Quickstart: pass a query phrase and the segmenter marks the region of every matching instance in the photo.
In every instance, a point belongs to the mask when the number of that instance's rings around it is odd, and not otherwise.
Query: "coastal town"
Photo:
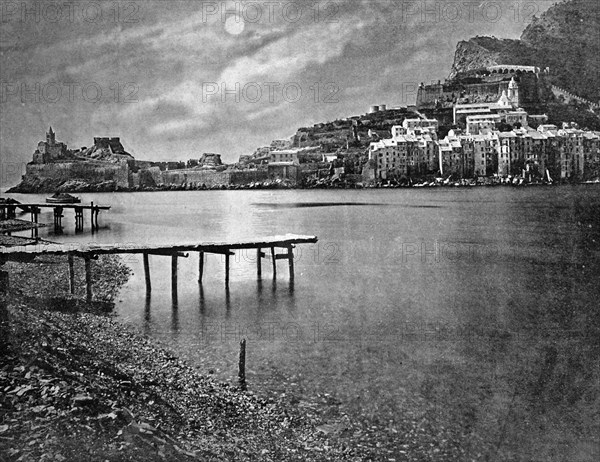
[[[227,2],[181,0],[176,2],[12,0],[0,4],[0,193],[0,462],[366,461],[405,462],[598,461],[600,452],[600,62],[600,1],[564,0],[503,2],[438,0]]]
[[[547,83],[551,70],[532,66],[494,65],[461,73],[444,83],[419,86],[416,104],[405,106],[374,105],[364,114],[298,129],[291,138],[275,140],[231,164],[224,164],[219,153],[205,153],[199,158],[182,161],[155,162],[138,159],[126,152],[119,137],[94,137],[92,146],[69,149],[65,143],[57,141],[55,133],[50,126],[45,140],[39,142],[20,185],[12,192],[135,191],[139,190],[296,187],[301,188],[336,187],[380,187],[497,184],[521,185],[600,181],[600,133],[571,120],[561,120],[560,113],[550,116],[541,110],[562,106],[590,116],[597,121],[598,105]]]

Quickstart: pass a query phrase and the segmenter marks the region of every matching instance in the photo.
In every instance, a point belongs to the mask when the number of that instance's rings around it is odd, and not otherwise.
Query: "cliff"
[[[591,101],[596,102],[600,101],[600,61],[597,57],[600,53],[600,2],[584,0],[571,0],[556,4],[539,17],[535,17],[522,34],[519,40],[500,39],[493,37],[475,37],[467,41],[459,41],[449,79],[455,79],[465,73],[491,65],[502,64],[512,64],[536,66],[542,69],[550,68],[548,79],[550,83]]]

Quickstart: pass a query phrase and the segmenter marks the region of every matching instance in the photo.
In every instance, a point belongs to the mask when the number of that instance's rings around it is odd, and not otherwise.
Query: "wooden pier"
[[[90,223],[92,231],[99,229],[98,220],[98,215],[101,210],[109,210],[111,206],[104,206],[96,205],[92,202],[88,205],[77,203],[54,204],[48,203],[21,203],[17,201],[0,201],[0,220],[11,219],[16,218],[16,213],[17,207],[23,211],[31,213],[31,222],[38,225],[38,218],[42,208],[52,208],[54,217],[54,231],[58,233],[62,232],[62,225],[63,211],[66,209],[73,209],[75,213],[75,223],[76,231],[82,231],[84,224],[84,211],[90,210]],[[37,228],[35,228],[35,236],[32,237],[37,237]]]
[[[166,245],[82,245],[76,248],[59,244],[41,245],[26,248],[20,247],[10,247],[0,248],[0,266],[7,261],[29,262],[40,256],[51,255],[66,255],[68,259],[70,292],[74,294],[74,257],[82,258],[85,262],[86,282],[86,297],[89,302],[93,297],[92,285],[91,260],[100,255],[117,254],[141,254],[143,258],[146,292],[150,293],[152,289],[149,259],[149,255],[171,256],[171,281],[173,296],[176,297],[177,291],[178,258],[187,258],[190,252],[198,252],[198,282],[202,284],[206,254],[216,254],[225,256],[225,286],[229,287],[230,256],[235,255],[235,251],[252,249],[256,251],[257,276],[260,281],[262,274],[262,259],[267,258],[267,253],[262,250],[270,249],[269,257],[272,261],[273,276],[276,276],[276,260],[284,259],[288,260],[290,282],[294,280],[294,260],[293,249],[300,244],[312,244],[318,241],[317,236],[287,234],[282,236],[276,236],[230,242],[218,242]]]

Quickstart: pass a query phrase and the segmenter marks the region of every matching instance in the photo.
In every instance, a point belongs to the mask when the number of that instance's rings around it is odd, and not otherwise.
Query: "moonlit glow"
[[[245,27],[243,19],[238,16],[229,16],[226,20],[224,26],[225,30],[230,34],[234,35],[238,35],[242,33]]]

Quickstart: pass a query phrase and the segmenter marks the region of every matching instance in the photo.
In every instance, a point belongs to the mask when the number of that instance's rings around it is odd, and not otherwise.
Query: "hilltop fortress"
[[[455,105],[482,103],[495,103],[504,94],[515,93],[514,106],[522,108],[531,113],[537,113],[541,111],[545,102],[553,97],[551,85],[547,82],[546,77],[550,71],[547,67],[543,72],[538,67],[530,66],[502,65],[493,65],[483,68],[464,72],[455,75],[446,81],[427,85],[422,82],[418,89],[416,105],[418,110],[436,118],[444,125],[449,125],[453,123],[452,110]]]
[[[15,192],[94,191],[142,190],[168,187],[179,188],[203,188],[265,180],[268,176],[268,172],[239,172],[225,171],[228,167],[222,163],[220,154],[205,153],[198,159],[191,159],[186,162],[155,162],[138,160],[125,150],[119,137],[94,137],[92,146],[69,149],[66,143],[56,141],[56,134],[50,126],[44,140],[39,142],[20,184],[10,191]]]

